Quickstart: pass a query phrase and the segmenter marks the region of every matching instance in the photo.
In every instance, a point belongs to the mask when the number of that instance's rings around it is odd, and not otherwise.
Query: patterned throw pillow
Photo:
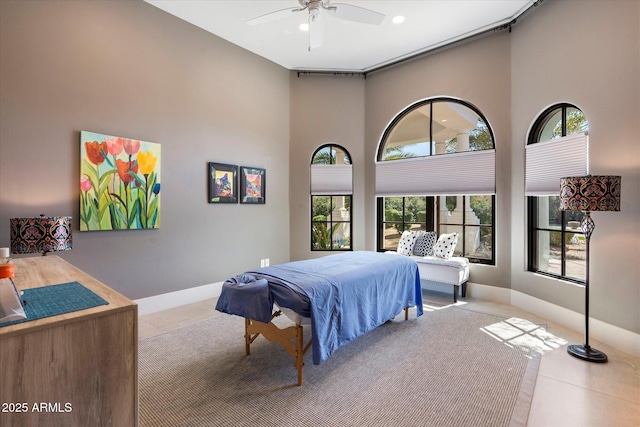
[[[417,238],[417,234],[415,231],[411,231],[405,230],[402,234],[397,250],[398,253],[404,255],[411,255],[414,246]]]
[[[434,248],[434,255],[441,258],[448,259],[452,257],[457,243],[458,238],[458,234],[454,232],[450,234],[441,234]]]
[[[434,246],[436,242],[436,231],[430,231],[428,232],[424,232],[417,237],[415,244],[412,251],[413,255],[424,257],[425,256],[434,256]]]

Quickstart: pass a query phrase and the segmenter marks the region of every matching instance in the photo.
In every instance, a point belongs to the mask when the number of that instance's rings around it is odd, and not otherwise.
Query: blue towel
[[[258,279],[254,276],[249,274],[244,274],[229,279],[224,282],[221,293],[216,306],[216,310],[226,313],[238,315],[266,323],[270,322],[273,309],[273,302],[269,288],[267,279]]]

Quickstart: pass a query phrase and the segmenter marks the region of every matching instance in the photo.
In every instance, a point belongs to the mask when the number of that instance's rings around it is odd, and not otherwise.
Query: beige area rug
[[[305,355],[304,385],[299,388],[292,357],[278,343],[270,343],[260,337],[253,343],[251,356],[244,355],[244,319],[224,314],[163,335],[141,340],[139,347],[139,409],[141,426],[314,426],[526,426],[540,355],[528,347],[515,345],[499,340],[492,331],[503,330],[501,326],[507,319],[450,306],[436,307],[416,320],[414,310],[408,322],[401,315],[343,347],[321,365],[312,365],[311,350]]]

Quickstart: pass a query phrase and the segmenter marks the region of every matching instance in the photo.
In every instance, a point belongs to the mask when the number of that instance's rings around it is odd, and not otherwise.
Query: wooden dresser
[[[137,384],[138,366],[137,305],[133,302],[57,256],[42,256],[15,259],[15,283],[19,290],[77,281],[106,300],[110,304],[8,326],[0,327],[0,426],[13,426],[83,427],[112,426],[119,427],[138,426],[138,405]]]

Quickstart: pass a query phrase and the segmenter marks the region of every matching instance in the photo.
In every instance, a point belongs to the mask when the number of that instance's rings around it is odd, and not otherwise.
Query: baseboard
[[[468,282],[466,297],[489,300],[505,304],[511,304],[511,289],[485,285],[471,282]]]
[[[575,331],[584,332],[585,319],[583,314],[575,312],[563,307],[531,296],[511,289],[511,305],[528,311],[545,318],[555,323]],[[596,340],[636,357],[640,357],[640,334],[606,323],[597,319],[591,318],[589,321],[589,340]]]
[[[157,295],[150,297],[143,298],[133,301],[138,304],[138,314],[143,315],[173,308],[180,306],[195,303],[207,299],[218,297],[221,292],[223,282],[219,282],[210,284],[186,289]]]
[[[584,327],[584,315],[568,309],[514,290],[468,282],[467,287],[467,297],[494,301],[515,306],[545,318],[553,322],[576,331],[581,331]],[[201,301],[219,296],[221,292],[223,281],[210,284],[135,300],[138,305],[138,314],[143,315]],[[640,335],[595,319],[590,319],[590,338],[597,340],[636,357],[640,357]],[[423,288],[439,291],[452,292],[451,285],[433,287],[423,282]]]

